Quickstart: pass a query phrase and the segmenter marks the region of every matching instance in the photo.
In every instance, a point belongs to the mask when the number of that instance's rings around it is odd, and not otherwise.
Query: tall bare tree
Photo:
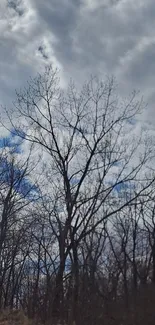
[[[92,77],[89,82],[85,83],[79,92],[72,81],[66,90],[62,90],[59,83],[58,72],[50,66],[46,68],[45,73],[36,77],[28,82],[28,87],[22,91],[17,93],[17,98],[12,113],[6,110],[7,116],[16,135],[36,146],[38,153],[42,152],[43,157],[42,161],[46,187],[43,191],[43,204],[50,223],[51,231],[55,236],[59,253],[59,265],[56,275],[56,284],[55,299],[53,305],[53,314],[64,316],[64,277],[68,260],[72,256],[73,266],[72,271],[76,278],[73,296],[76,304],[78,297],[77,283],[78,279],[78,265],[79,261],[78,252],[79,246],[85,238],[96,231],[105,220],[115,215],[136,200],[145,190],[150,188],[150,184],[154,183],[154,175],[148,173],[147,167],[154,156],[154,152],[151,141],[143,131],[138,136],[134,131],[134,123],[143,105],[142,101],[137,99],[135,91],[128,100],[120,100],[116,94],[114,79],[106,79],[104,82]],[[76,318],[76,310],[72,316],[72,322]],[[123,273],[126,278],[125,267]],[[122,249],[125,255],[125,248]]]

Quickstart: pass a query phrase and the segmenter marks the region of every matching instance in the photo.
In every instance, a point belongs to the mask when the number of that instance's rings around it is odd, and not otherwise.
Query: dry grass
[[[21,311],[15,311],[17,310],[12,311],[6,310],[5,311],[1,311],[0,314],[0,325],[32,325],[32,321],[31,323],[27,318]]]

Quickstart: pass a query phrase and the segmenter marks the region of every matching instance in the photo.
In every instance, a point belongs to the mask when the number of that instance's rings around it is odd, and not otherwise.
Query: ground
[[[0,325],[32,325],[32,324],[22,312],[18,311],[7,311],[9,310],[2,312],[0,314]]]

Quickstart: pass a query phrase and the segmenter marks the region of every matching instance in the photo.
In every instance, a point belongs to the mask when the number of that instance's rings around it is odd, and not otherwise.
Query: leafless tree
[[[64,281],[67,265],[71,260],[72,286],[72,309],[71,323],[76,320],[77,311],[75,306],[79,300],[80,252],[82,243],[87,247],[89,263],[91,263],[91,276],[94,282],[94,273],[98,259],[102,252],[102,232],[106,221],[122,213],[145,192],[149,195],[149,190],[154,182],[154,175],[148,168],[154,155],[152,142],[142,129],[139,135],[135,134],[134,124],[143,105],[142,101],[137,99],[135,91],[128,100],[120,100],[116,94],[114,79],[107,79],[103,81],[93,78],[82,86],[81,91],[77,90],[73,82],[70,83],[67,89],[62,90],[59,83],[58,72],[50,66],[46,68],[45,73],[36,77],[28,82],[28,87],[17,93],[17,97],[12,111],[5,111],[13,132],[21,138],[36,147],[36,153],[42,153],[40,164],[43,176],[41,208],[48,221],[52,237],[56,243],[58,257],[58,267],[55,273],[55,292],[52,307],[52,314],[64,320],[65,300],[66,295]],[[107,235],[115,258],[121,267],[124,284],[124,290],[127,299],[127,279],[129,255],[126,249],[128,245],[130,230],[131,226],[128,221],[120,224],[122,234],[121,243],[121,256],[123,256],[123,263],[118,259],[114,245],[108,231]],[[38,271],[36,275],[35,297],[39,289],[40,269],[39,265],[42,258],[42,252],[48,254],[42,238],[36,236],[37,249]],[[133,228],[132,233],[133,242],[132,255],[132,260],[135,288],[137,285],[137,280],[136,251],[137,221],[132,217]],[[95,256],[90,253],[90,245],[96,251]],[[42,218],[41,213],[37,214]]]

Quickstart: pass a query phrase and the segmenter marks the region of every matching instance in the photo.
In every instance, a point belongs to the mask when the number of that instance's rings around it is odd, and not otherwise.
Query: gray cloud
[[[155,46],[154,28],[155,26],[155,8],[153,0],[144,1],[124,0],[115,1],[109,0],[102,1],[98,0],[48,0],[44,1],[40,0],[1,0],[0,8],[1,13],[0,28],[1,32],[0,37],[0,67],[1,71],[0,80],[0,95],[2,102],[8,102],[13,98],[14,88],[22,87],[30,75],[34,75],[38,70],[43,68],[45,62],[53,61],[62,71],[64,79],[67,80],[71,76],[79,83],[86,79],[89,73],[105,75],[106,74],[115,75],[119,83],[123,93],[128,94],[133,88],[140,89],[153,108],[154,92],[153,86],[154,82],[155,66],[154,62]]]
[[[8,8],[12,8],[19,16],[22,16],[24,13],[24,9],[22,5],[22,1],[20,0],[7,0],[7,6]]]

